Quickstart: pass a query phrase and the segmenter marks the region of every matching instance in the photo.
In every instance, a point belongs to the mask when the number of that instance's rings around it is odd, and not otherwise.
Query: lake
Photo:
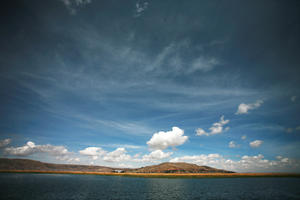
[[[172,199],[199,199],[203,200],[224,199],[268,199],[273,200],[296,199],[300,199],[300,178],[242,178],[201,178],[197,179],[187,178],[143,178],[110,176],[88,175],[52,174],[25,174],[3,173],[0,176],[0,199],[7,200],[12,199],[33,200],[64,199],[68,200],[99,199],[126,199],[130,200],[157,199],[161,199],[165,200]]]

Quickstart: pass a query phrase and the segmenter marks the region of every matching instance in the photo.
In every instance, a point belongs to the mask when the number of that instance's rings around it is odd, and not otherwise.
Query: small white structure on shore
[[[112,172],[117,173],[124,173],[124,170],[116,169],[114,170],[112,170]]]

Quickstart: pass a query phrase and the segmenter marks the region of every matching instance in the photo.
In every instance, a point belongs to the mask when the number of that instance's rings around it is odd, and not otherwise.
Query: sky
[[[187,162],[240,172],[300,172],[300,11],[300,2],[296,0],[256,0],[250,1],[230,0],[188,1],[166,0],[100,0],[11,0],[1,4],[0,66],[0,156],[7,158],[24,158],[53,163],[65,163],[122,167],[138,167],[166,162]]]

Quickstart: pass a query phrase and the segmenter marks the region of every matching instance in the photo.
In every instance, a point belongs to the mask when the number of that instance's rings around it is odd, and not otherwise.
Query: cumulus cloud
[[[248,155],[243,156],[241,160],[236,162],[237,163],[233,163],[235,166],[235,168],[246,171],[254,170],[273,171],[282,171],[282,170],[286,171],[295,170],[299,170],[299,164],[300,164],[299,160],[294,160],[286,157],[278,156],[277,155],[276,160],[271,160],[265,159],[263,155],[261,154],[256,155],[258,156],[246,156]]]
[[[128,154],[127,153],[126,149],[122,147],[118,148],[115,150],[111,152],[106,151],[104,150],[100,147],[88,147],[84,149],[79,151],[80,154],[84,156],[87,156],[93,159],[94,160],[100,160],[108,162],[120,162],[127,161],[131,159],[131,156]]]
[[[224,126],[230,122],[229,120],[224,120],[224,115],[222,115],[219,122],[213,123],[211,127],[208,129],[211,131],[207,132],[204,129],[200,128],[196,129],[196,135],[200,136],[204,135],[208,136],[217,134],[221,134],[224,130],[225,131],[229,130],[229,127],[224,128]]]
[[[28,141],[24,146],[18,147],[8,147],[4,149],[5,154],[19,156],[26,156],[31,155],[35,153],[48,153],[49,155],[56,156],[64,156],[70,153],[64,146],[54,146],[49,144],[43,145],[35,145],[35,143],[30,141]]]
[[[7,138],[8,139],[0,140],[0,148],[4,147],[11,143],[11,139]]]
[[[82,155],[89,156],[93,158],[94,160],[98,159],[98,156],[101,156],[107,153],[107,152],[102,149],[103,148],[97,147],[88,147],[83,150],[81,150],[78,152]]]
[[[257,140],[250,142],[249,145],[254,148],[256,148],[262,145],[263,141],[261,140]]]
[[[156,162],[160,160],[168,158],[173,154],[172,152],[168,152],[166,153],[161,150],[157,150],[153,151],[149,154],[143,156],[141,160],[141,162]]]
[[[148,7],[149,3],[147,2],[142,2],[142,3],[138,1],[135,5],[136,8],[135,13],[135,17],[137,17],[141,16],[141,15]]]
[[[134,168],[134,166],[126,163],[127,164],[123,163],[120,163],[118,166],[118,167],[123,168]]]
[[[241,103],[238,107],[238,109],[236,113],[234,114],[248,114],[248,111],[251,110],[255,109],[259,107],[260,107],[263,102],[263,100],[258,100],[254,103],[250,104]]]
[[[76,14],[77,10],[77,7],[82,6],[88,4],[92,2],[92,0],[60,0],[66,7],[70,12],[70,14]]]
[[[22,156],[27,156],[32,154],[36,152],[37,148],[36,150],[35,145],[33,142],[30,141],[26,143],[26,145],[19,147],[11,147],[5,148],[5,154],[11,155]]]
[[[238,147],[236,143],[234,141],[230,141],[229,144],[230,149],[231,148],[235,148]]]
[[[170,162],[185,162],[194,163],[199,165],[203,165],[216,166],[213,164],[216,164],[217,160],[219,160],[222,156],[218,154],[212,154],[204,155],[206,154],[202,154],[200,155],[186,156],[178,157],[171,159]]]
[[[173,154],[172,152],[168,152],[166,153],[161,150],[155,150],[149,153],[142,156],[141,157],[141,153],[138,153],[133,156],[129,155],[126,150],[125,148],[121,147],[111,152],[106,151],[99,147],[88,147],[83,150],[79,151],[81,155],[90,157],[91,159],[101,161],[101,160],[106,162],[115,163],[126,162],[126,161],[139,163],[144,162],[157,162],[160,160],[168,158]],[[128,166],[128,162],[126,165]],[[63,159],[65,158],[60,158]]]
[[[292,96],[291,99],[292,102],[295,102],[297,98],[296,96]]]
[[[240,172],[261,172],[284,171],[299,171],[300,161],[280,156],[277,156],[275,160],[271,160],[265,159],[263,155],[259,154],[254,156],[250,156],[246,155],[242,156],[240,160],[235,160],[226,158],[219,154],[210,154],[206,155],[202,154],[201,155],[185,156],[181,157],[177,157],[170,160],[170,162],[187,162],[196,164],[202,166],[204,165],[222,169],[230,170]]]
[[[147,143],[151,149],[154,149],[163,150],[169,147],[173,147],[178,146],[183,144],[187,141],[188,137],[189,136],[184,136],[184,130],[181,129],[177,127],[172,127],[172,130],[166,132],[162,131],[155,133],[154,134],[150,140]]]
[[[125,148],[117,148],[116,150],[108,153],[103,157],[103,160],[109,162],[120,162],[127,161],[131,159],[131,157],[127,152]]]

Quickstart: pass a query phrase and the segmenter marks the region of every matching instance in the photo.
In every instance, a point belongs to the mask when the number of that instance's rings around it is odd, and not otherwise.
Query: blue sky
[[[128,1],[62,0],[44,1],[30,0],[26,1],[12,1],[3,6],[0,63],[0,95],[0,152],[1,157],[34,159],[53,163],[73,163],[127,167],[136,167],[168,161],[176,162],[182,161],[237,171],[300,171],[300,116],[299,40],[300,30],[299,13],[300,3],[296,1],[200,1]]]

